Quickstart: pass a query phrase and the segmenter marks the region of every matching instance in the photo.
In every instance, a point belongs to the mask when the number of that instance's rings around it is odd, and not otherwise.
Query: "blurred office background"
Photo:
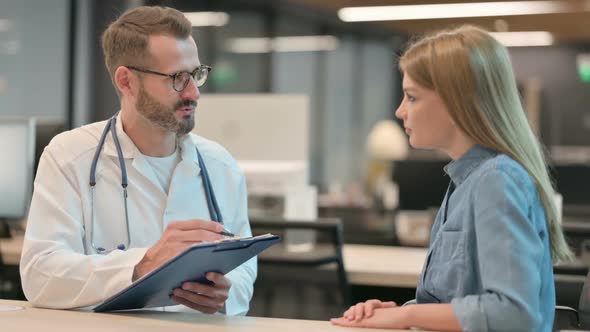
[[[401,78],[395,61],[412,35],[466,23],[479,25],[495,33],[509,48],[527,115],[547,150],[558,192],[563,196],[563,224],[569,240],[581,260],[573,266],[556,267],[556,274],[568,274],[557,300],[574,307],[588,264],[590,212],[590,94],[590,8],[587,1],[528,1],[525,8],[509,6],[513,1],[494,6],[504,12],[470,18],[469,8],[450,9],[452,18],[436,17],[448,9],[382,8],[364,16],[344,7],[440,4],[450,4],[458,1],[356,0],[202,0],[198,1],[116,0],[1,0],[0,5],[0,119],[35,118],[35,148],[33,166],[52,137],[61,131],[110,117],[120,106],[104,64],[99,35],[124,10],[141,5],[163,5],[180,9],[191,19],[201,62],[214,67],[209,80],[201,90],[204,104],[225,108],[214,99],[233,100],[242,113],[243,135],[276,135],[292,126],[296,130],[287,141],[277,136],[275,141],[288,143],[284,150],[303,151],[296,162],[303,162],[301,189],[266,190],[277,182],[265,182],[264,175],[282,170],[272,162],[290,159],[281,156],[265,161],[268,168],[246,162],[265,160],[265,155],[244,156],[244,167],[252,166],[251,217],[263,229],[274,229],[266,222],[287,219],[326,222],[326,228],[307,230],[319,234],[290,233],[314,242],[317,246],[291,251],[261,263],[261,280],[278,280],[276,290],[258,284],[252,314],[274,316],[324,319],[342,310],[347,303],[383,296],[400,302],[412,297],[412,284],[363,283],[334,272],[346,261],[347,248],[364,249],[405,246],[419,249],[427,245],[430,224],[449,182],[441,168],[450,160],[434,152],[410,150],[393,114],[402,97]],[[289,97],[283,109],[303,114],[294,120],[298,125],[262,114],[258,108],[271,109]],[[312,257],[323,241],[334,244],[335,248],[326,261]],[[295,281],[317,277],[319,288],[306,291]],[[18,189],[6,186],[8,174],[0,174],[0,195],[5,196]],[[6,218],[17,233],[21,219],[0,210],[0,218]],[[4,280],[16,280],[14,264],[3,264]],[[6,297],[23,296],[12,283],[2,285]],[[271,98],[255,108],[241,98]],[[229,151],[238,156],[248,154],[239,145]],[[321,304],[301,311],[303,301]],[[294,177],[278,175],[273,181],[288,181]],[[337,240],[318,233],[333,230]],[[197,108],[197,126],[207,127],[208,121],[200,122]],[[336,268],[316,268],[324,263],[335,264]],[[276,268],[289,269],[290,280]],[[2,150],[2,164],[11,158]],[[330,296],[326,284],[335,289]],[[416,17],[399,16],[406,12]]]

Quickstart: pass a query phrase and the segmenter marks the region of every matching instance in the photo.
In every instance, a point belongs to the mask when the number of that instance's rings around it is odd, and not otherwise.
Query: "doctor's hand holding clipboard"
[[[134,281],[157,268],[194,244],[201,242],[211,242],[223,239],[225,230],[221,223],[212,221],[194,219],[192,220],[171,222],[167,227],[158,242],[148,250],[143,258],[135,267],[133,277]],[[205,277],[212,283],[206,284],[195,282],[184,282],[181,288],[174,289],[171,299],[180,304],[205,313],[214,313],[224,308],[225,302],[228,298],[231,285],[231,281],[221,273],[209,272]]]

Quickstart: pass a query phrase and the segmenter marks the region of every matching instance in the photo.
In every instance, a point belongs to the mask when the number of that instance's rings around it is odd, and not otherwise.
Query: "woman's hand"
[[[372,316],[375,309],[384,308],[392,308],[396,306],[396,303],[391,301],[389,302],[383,302],[376,299],[372,299],[365,302],[361,302],[355,305],[351,306],[348,310],[343,313],[343,318],[347,319],[351,321],[358,321],[364,318],[368,318]]]
[[[384,329],[406,329],[410,327],[407,316],[407,307],[392,307],[389,302],[384,302],[390,305],[390,307],[380,308],[376,308],[372,306],[371,316],[369,318],[365,315],[359,320],[352,320],[344,317],[331,319],[331,323],[338,326],[349,327],[377,328]]]
[[[335,325],[349,327],[379,328],[388,329],[407,329],[414,327],[426,330],[445,331],[464,331],[456,316],[450,303],[438,304],[416,304],[397,307],[394,302],[383,302],[376,300],[369,300],[369,301],[355,305],[345,312],[343,317],[331,319],[331,323]],[[372,314],[370,316],[366,315],[368,311]]]

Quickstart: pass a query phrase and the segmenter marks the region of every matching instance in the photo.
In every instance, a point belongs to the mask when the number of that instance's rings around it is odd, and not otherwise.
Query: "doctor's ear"
[[[131,96],[135,95],[132,82],[136,79],[128,68],[123,66],[119,66],[116,70],[114,74],[114,80],[118,90],[120,91],[121,96]]]

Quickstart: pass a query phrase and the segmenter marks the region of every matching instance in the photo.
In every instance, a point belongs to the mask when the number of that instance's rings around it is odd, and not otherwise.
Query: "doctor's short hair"
[[[191,34],[192,29],[192,25],[182,12],[172,8],[156,6],[141,6],[129,10],[124,13],[117,19],[109,25],[102,35],[102,46],[105,59],[105,63],[118,94],[119,92],[114,81],[114,73],[119,66],[131,65],[138,66],[149,66],[152,60],[148,47],[148,39],[150,35],[164,34],[173,36],[180,39],[188,38]]]

